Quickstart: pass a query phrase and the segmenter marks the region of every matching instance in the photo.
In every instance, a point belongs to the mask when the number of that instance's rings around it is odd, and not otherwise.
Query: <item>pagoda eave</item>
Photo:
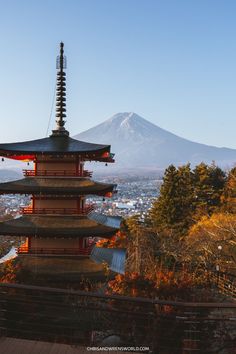
[[[29,177],[11,182],[0,183],[0,194],[32,194],[37,195],[41,194],[56,195],[78,195],[78,196],[86,194],[89,195],[98,195],[105,196],[109,193],[112,193],[117,186],[114,184],[109,184],[97,182],[84,178],[54,178]]]
[[[109,157],[102,158],[94,153],[90,154],[78,152],[79,153],[68,153],[64,154],[56,152],[44,153],[37,152],[39,153],[37,153],[27,154],[23,152],[16,153],[12,154],[10,152],[4,151],[0,151],[0,156],[3,157],[14,160],[21,161],[29,162],[34,161],[41,156],[43,157],[47,155],[59,157],[70,156],[82,157],[84,161],[89,161],[109,163],[113,163],[116,161],[115,160]],[[54,161],[49,161],[53,163]],[[59,160],[55,161],[55,162],[59,162],[57,161]]]
[[[84,158],[92,160],[105,159],[111,159],[110,152],[110,145],[93,144],[76,140],[67,136],[50,136],[52,137],[29,141],[13,143],[0,144],[0,155],[8,158],[20,160],[34,160],[36,156],[43,156],[47,155],[58,156],[72,156],[70,155],[80,156]]]
[[[97,213],[97,220],[91,216],[84,216],[80,217],[70,216],[35,216],[29,215],[5,221],[0,223],[0,235],[5,236],[22,236],[29,237],[27,236],[45,238],[49,237],[54,238],[69,238],[92,237],[103,237],[108,238],[113,236],[119,230],[119,221],[117,218],[107,217],[101,216],[100,219]]]

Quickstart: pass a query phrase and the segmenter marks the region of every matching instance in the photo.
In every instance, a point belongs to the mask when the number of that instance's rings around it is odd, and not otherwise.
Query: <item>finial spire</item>
[[[65,126],[65,122],[64,118],[66,117],[65,111],[66,113],[66,74],[63,69],[66,69],[66,58],[64,55],[64,44],[62,41],[60,44],[60,54],[57,58],[56,64],[57,72],[57,87],[56,92],[57,90],[56,101],[56,121],[57,125],[55,130],[52,131],[52,136],[59,136],[64,135],[69,136],[69,132],[65,129],[64,124]]]

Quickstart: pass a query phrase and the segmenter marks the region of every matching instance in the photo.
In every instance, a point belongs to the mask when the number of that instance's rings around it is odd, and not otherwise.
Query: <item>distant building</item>
[[[116,208],[121,209],[130,209],[128,210],[132,209],[135,209],[135,205],[134,204],[130,202],[126,203],[122,203],[118,202],[116,203],[115,204]]]

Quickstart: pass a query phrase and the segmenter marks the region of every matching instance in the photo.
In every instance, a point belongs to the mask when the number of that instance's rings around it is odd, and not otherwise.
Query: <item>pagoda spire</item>
[[[65,111],[66,113],[66,74],[64,70],[65,68],[66,70],[66,58],[64,55],[64,44],[62,41],[60,44],[60,54],[57,58],[56,64],[57,72],[57,84],[56,93],[57,91],[56,98],[56,129],[52,131],[52,136],[69,136],[69,132],[66,130],[64,126],[66,121],[64,119],[66,116]]]

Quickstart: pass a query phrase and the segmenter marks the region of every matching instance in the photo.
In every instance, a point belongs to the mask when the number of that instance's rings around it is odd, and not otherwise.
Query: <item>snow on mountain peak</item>
[[[133,112],[125,112],[121,113],[118,113],[114,115],[104,123],[112,124],[123,129],[125,128],[128,129],[137,128],[138,126],[142,126],[143,129],[145,127],[143,126],[149,127],[154,124],[149,122],[135,113]]]
[[[121,121],[132,119],[130,118],[137,116],[135,117],[139,117],[138,115],[133,112],[121,112],[123,113],[118,113],[114,115],[106,121],[111,123],[118,122],[123,122]]]
[[[135,141],[137,137],[141,138],[146,136],[147,132],[152,133],[153,127],[152,123],[149,122],[144,119],[133,112],[122,112],[124,113],[120,113],[116,114],[109,119],[105,122],[104,122],[108,129],[115,129],[116,135],[117,136],[121,136],[126,139],[132,139],[135,135]]]

